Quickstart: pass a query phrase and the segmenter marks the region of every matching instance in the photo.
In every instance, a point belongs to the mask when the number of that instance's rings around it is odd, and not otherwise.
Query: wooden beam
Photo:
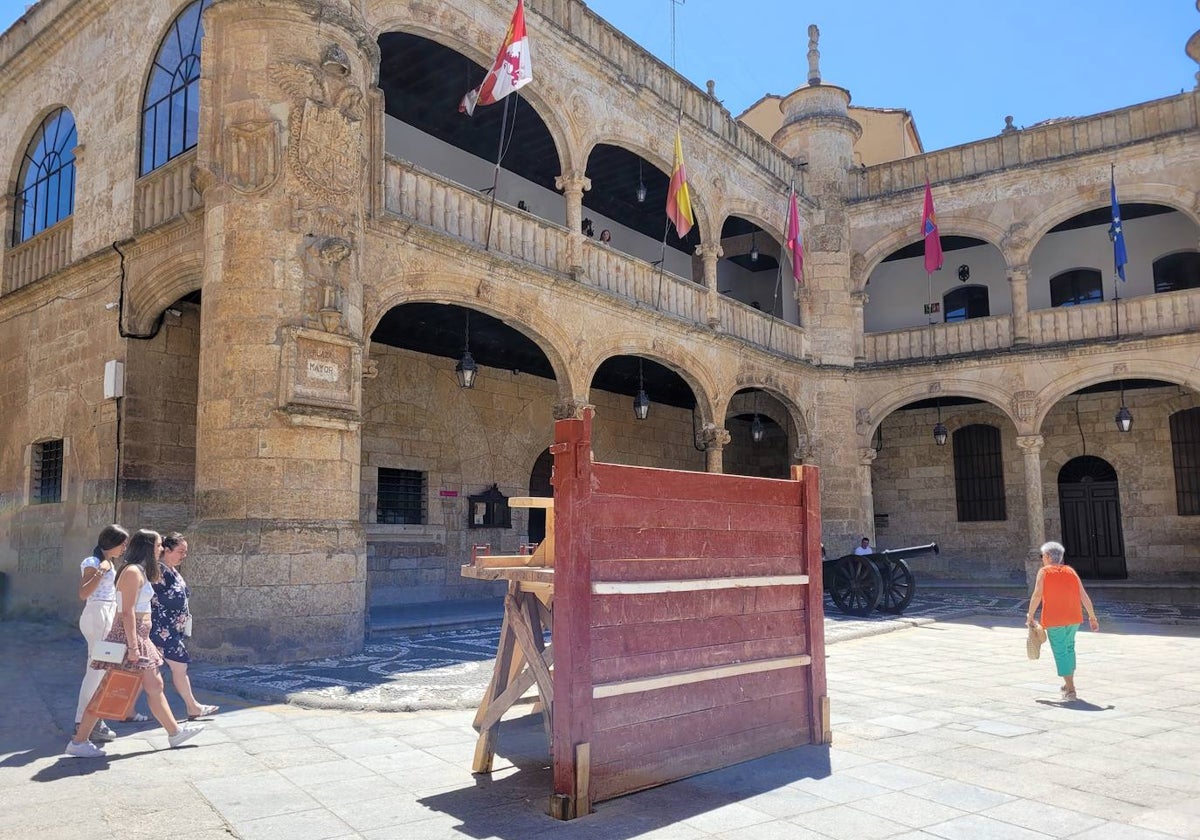
[[[645,691],[650,691],[669,687],[766,671],[808,666],[812,662],[809,655],[799,655],[706,668],[597,685],[593,686],[593,698],[598,699]]]
[[[682,580],[635,581],[613,582],[592,582],[592,593],[598,595],[622,595],[696,591],[741,588],[806,585],[809,581],[808,575],[782,575],[778,576],[744,577],[734,577]]]

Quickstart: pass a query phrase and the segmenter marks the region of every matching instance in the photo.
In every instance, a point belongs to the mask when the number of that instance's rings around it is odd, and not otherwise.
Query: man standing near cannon
[[[870,539],[866,536],[863,536],[859,546],[855,549],[854,554],[859,556],[870,555],[875,552],[870,543]]]

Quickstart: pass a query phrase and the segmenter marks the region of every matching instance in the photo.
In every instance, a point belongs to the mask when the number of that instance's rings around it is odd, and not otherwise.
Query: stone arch
[[[662,149],[652,149],[632,137],[606,134],[591,136],[587,141],[586,152],[581,159],[586,169],[586,163],[597,146],[603,144],[615,146],[635,153],[653,165],[669,177],[674,165],[673,156],[673,136],[670,145]],[[689,171],[688,182],[693,213],[701,241],[710,241],[705,232],[711,230],[711,216],[706,200],[696,188],[698,181]],[[685,166],[688,159],[685,148]]]
[[[472,16],[467,17],[445,4],[431,4],[414,0],[409,0],[373,26],[372,32],[375,37],[392,32],[416,35],[460,53],[484,68],[489,68],[495,59],[495,50],[508,25],[511,11],[483,8],[478,13],[489,25],[482,25],[480,20]],[[520,90],[519,95],[531,105],[545,125],[555,145],[561,172],[569,172],[581,167],[586,158],[573,134],[558,115],[569,112],[566,101],[552,85],[530,84]],[[378,65],[374,76],[378,80]]]
[[[566,400],[582,392],[582,383],[589,381],[575,375],[578,368],[572,369],[569,350],[576,340],[550,319],[539,319],[535,325],[528,316],[538,311],[536,301],[520,299],[504,302],[480,294],[481,282],[475,277],[422,272],[391,277],[379,285],[380,293],[372,311],[364,311],[364,336],[369,337],[387,312],[400,305],[417,302],[453,304],[485,313],[503,320],[536,343],[546,356],[553,370],[560,399]]]
[[[1200,391],[1200,375],[1191,365],[1155,360],[1122,359],[1119,363],[1108,362],[1096,363],[1065,377],[1056,379],[1037,394],[1037,411],[1032,420],[1032,428],[1039,430],[1049,413],[1066,397],[1083,388],[1109,381],[1140,378],[1160,380],[1183,386],[1193,391]],[[1117,372],[1116,367],[1124,368]]]
[[[164,260],[152,266],[135,280],[126,276],[126,329],[131,333],[146,334],[153,329],[155,321],[166,307],[188,294],[201,289],[204,266],[204,253],[199,246],[182,254]],[[200,246],[201,242],[193,237],[190,241]],[[128,254],[125,261],[129,272],[130,259]]]
[[[1054,226],[1081,213],[1110,205],[1110,194],[1100,183],[1086,191],[1075,193],[1045,209],[1035,217],[1028,221],[1027,236],[1019,252],[1015,252],[1011,265],[1028,263],[1035,248]],[[1181,213],[1200,229],[1200,207],[1195,190],[1164,184],[1147,184],[1135,182],[1121,185],[1119,197],[1122,204],[1137,203],[1148,203],[1166,206]]]
[[[944,380],[937,391],[931,391],[928,382],[913,383],[879,397],[869,406],[859,409],[856,427],[860,447],[868,446],[875,431],[885,418],[909,403],[941,397],[967,397],[985,402],[998,409],[1020,434],[1024,427],[1013,414],[1011,407],[1012,395],[1004,389],[980,381],[964,379]]]
[[[771,211],[759,203],[742,199],[721,200],[720,205],[716,210],[719,214],[713,228],[714,233],[717,237],[730,217],[737,216],[758,225],[763,231],[777,242],[782,250],[786,239],[786,232],[776,222],[764,221],[771,217]]]
[[[702,424],[716,423],[715,396],[719,390],[702,359],[680,350],[676,345],[648,336],[641,332],[631,332],[610,336],[603,346],[594,347],[591,358],[580,362],[579,368],[583,373],[580,380],[586,383],[589,392],[596,373],[604,362],[615,356],[638,356],[661,364],[680,376],[689,387],[694,395]]]
[[[867,283],[875,269],[891,254],[908,245],[920,241],[922,238],[915,225],[897,230],[877,241],[862,253],[862,274],[854,278],[856,291],[866,291]],[[967,216],[939,215],[938,224],[940,235],[958,235],[975,237],[996,248],[1005,258],[1009,265],[1013,265],[1001,244],[1005,236],[1005,230],[987,221]]]
[[[731,412],[746,413],[753,409],[752,405],[741,406],[740,402],[752,403],[752,395],[738,393],[750,389],[758,390],[768,395],[773,400],[783,406],[786,416],[777,416],[769,404],[758,408],[758,413],[769,418],[787,433],[789,442],[793,447],[793,453],[809,435],[808,423],[802,408],[778,386],[764,381],[755,381],[740,376],[735,390],[715,408],[723,424]]]

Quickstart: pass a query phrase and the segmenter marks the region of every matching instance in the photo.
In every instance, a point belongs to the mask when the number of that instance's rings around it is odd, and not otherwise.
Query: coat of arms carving
[[[327,48],[320,64],[298,59],[273,63],[270,67],[271,80],[294,98],[289,118],[289,146],[287,156],[289,168],[308,188],[326,200],[337,202],[360,189],[364,141],[361,128],[365,115],[364,96],[352,79],[348,60],[340,47],[333,45]]]
[[[227,179],[232,186],[240,192],[250,194],[266,190],[274,183],[278,175],[279,143],[279,123],[274,120],[249,120],[229,127],[227,139],[228,147],[228,162]]]

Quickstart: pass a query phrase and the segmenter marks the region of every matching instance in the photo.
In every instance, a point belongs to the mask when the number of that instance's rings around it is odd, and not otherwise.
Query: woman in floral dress
[[[199,704],[193,693],[187,671],[190,658],[185,641],[191,634],[191,616],[188,603],[189,589],[178,569],[188,552],[188,544],[182,535],[176,532],[164,536],[161,560],[162,580],[153,584],[155,595],[151,605],[152,621],[151,638],[160,650],[170,669],[174,686],[185,703],[189,720],[212,715],[218,710],[219,706]]]

